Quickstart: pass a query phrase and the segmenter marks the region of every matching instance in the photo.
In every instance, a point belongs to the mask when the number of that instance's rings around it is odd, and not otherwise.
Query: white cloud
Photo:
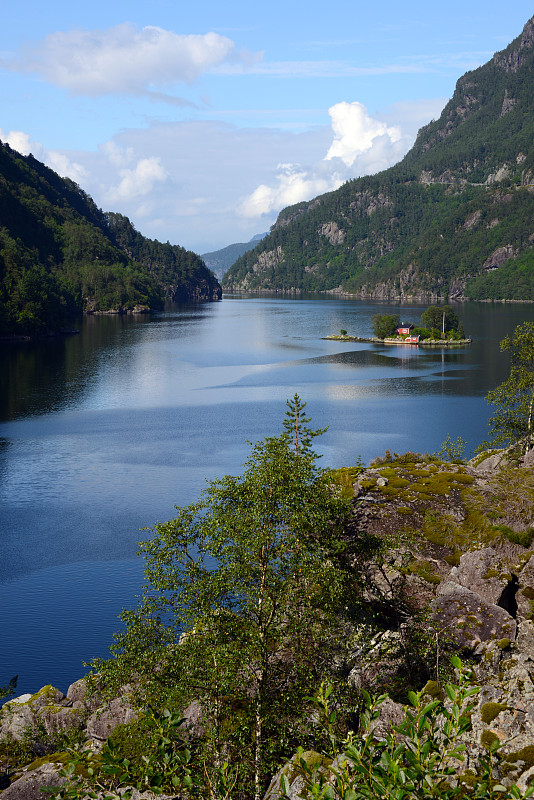
[[[245,128],[214,121],[159,122],[140,128],[125,129],[93,151],[61,152],[47,150],[20,130],[0,137],[22,152],[30,152],[53,168],[73,178],[93,197],[98,206],[127,215],[144,236],[178,244],[198,252],[212,251],[236,241],[247,241],[255,234],[266,231],[283,207],[334,189],[356,175],[374,173],[398,161],[409,148],[420,125],[438,116],[444,101],[427,100],[401,104],[371,116],[361,108],[353,131],[350,122],[353,116],[333,111],[331,124],[296,133],[279,128]],[[331,151],[336,141],[339,154],[334,156]],[[399,138],[387,131],[403,131]],[[360,131],[360,138],[353,137],[354,130]],[[64,159],[64,166],[59,168],[60,159]]]
[[[380,121],[371,117],[364,105],[358,102],[340,102],[331,107],[328,112],[332,120],[332,128],[334,135],[334,139],[325,158],[327,160],[339,157],[347,167],[352,167],[358,155],[368,151],[373,145],[377,137],[386,136],[393,145],[401,139],[401,133],[399,127],[391,127]]]
[[[0,127],[0,140],[6,143],[14,150],[24,155],[32,154],[36,158],[44,163],[56,172],[63,177],[68,177],[78,183],[82,183],[88,176],[87,170],[79,163],[70,159],[67,155],[58,151],[46,149],[41,143],[32,140],[28,134],[22,131],[11,131],[5,134]]]
[[[395,74],[416,74],[428,71],[422,63],[396,64],[388,64],[369,67],[358,67],[347,61],[329,60],[305,61],[266,61],[258,58],[244,63],[225,63],[215,68],[216,73],[226,75],[241,74],[245,72],[258,75],[274,77],[303,78],[330,78],[353,77],[368,77]]]
[[[164,182],[167,178],[167,174],[162,165],[159,157],[148,157],[139,159],[133,168],[123,168],[119,170],[120,181],[115,185],[110,186],[103,196],[107,204],[120,203],[141,197],[145,197],[153,191],[156,185]],[[142,216],[146,216],[148,212],[145,206]]]
[[[280,210],[285,206],[311,199],[318,194],[337,189],[347,180],[365,174],[372,174],[393,165],[404,155],[413,140],[411,136],[403,135],[399,127],[370,116],[365,106],[358,102],[340,102],[329,109],[333,137],[327,152],[323,159],[308,167],[303,167],[299,164],[285,164],[278,168],[274,183],[260,185],[239,204],[238,213],[247,218],[261,217]]]
[[[139,30],[128,22],[103,30],[74,30],[50,34],[34,46],[26,48],[22,55],[7,64],[11,69],[39,74],[52,83],[75,94],[98,96],[113,93],[138,94],[154,93],[157,98],[186,103],[176,98],[169,98],[155,89],[194,81],[202,74],[227,60],[248,61],[251,56],[236,53],[234,41],[217,33],[183,35],[150,25]]]
[[[344,179],[333,175],[325,177],[307,170],[295,164],[278,164],[276,178],[277,182],[274,186],[260,185],[238,206],[238,213],[245,218],[255,218],[275,212],[286,206],[294,204],[342,185]]]

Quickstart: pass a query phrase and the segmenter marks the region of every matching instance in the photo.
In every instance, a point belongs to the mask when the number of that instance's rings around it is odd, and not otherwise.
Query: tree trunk
[[[262,740],[262,722],[261,703],[258,699],[255,712],[255,742],[254,765],[254,800],[260,800],[261,786],[261,762]]]

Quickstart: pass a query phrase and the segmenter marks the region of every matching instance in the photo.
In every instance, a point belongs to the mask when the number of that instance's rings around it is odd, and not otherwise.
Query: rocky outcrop
[[[88,715],[88,708],[82,699],[73,701],[58,690],[49,685],[44,687],[34,695],[24,695],[5,704],[0,711],[0,738],[9,737],[19,740],[23,738],[25,730],[32,727],[36,729],[40,727],[48,734],[59,731],[83,727]]]
[[[1,792],[2,800],[42,800],[45,796],[42,792],[43,787],[61,786],[66,782],[66,778],[60,775],[60,768],[55,763],[46,763],[34,770],[29,771],[13,782]]]
[[[338,245],[344,242],[346,234],[342,229],[340,229],[336,222],[329,222],[322,225],[319,229],[319,234],[323,236],[333,245]]]
[[[527,62],[530,52],[534,46],[534,20],[530,19],[526,24],[521,35],[518,46],[511,46],[505,50],[495,54],[493,61],[496,66],[508,73],[517,73]]]
[[[474,649],[478,644],[492,640],[515,640],[516,634],[516,622],[507,611],[495,604],[489,603],[482,598],[479,594],[451,581],[447,581],[439,587],[438,596],[431,602],[431,614],[437,629],[447,634],[460,646],[467,649]]]
[[[47,734],[76,729],[83,730],[87,739],[105,740],[117,725],[124,724],[135,718],[137,714],[130,700],[131,687],[125,686],[120,696],[105,705],[95,695],[90,694],[85,680],[81,679],[70,686],[66,695],[49,685],[32,695],[26,694],[5,703],[0,710],[0,738],[11,738],[15,740],[22,740],[29,729],[42,730]],[[38,732],[36,742],[38,748]]]

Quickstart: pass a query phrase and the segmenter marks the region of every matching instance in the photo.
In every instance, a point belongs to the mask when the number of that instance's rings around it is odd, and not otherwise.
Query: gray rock
[[[534,556],[532,556],[522,569],[518,576],[519,586],[516,596],[516,600],[518,607],[518,613],[523,617],[531,617],[534,610]]]
[[[50,685],[47,685],[39,690],[36,694],[32,695],[31,700],[28,701],[34,710],[37,711],[42,708],[59,705],[65,699],[65,695],[61,691]]]
[[[440,585],[437,597],[431,602],[431,612],[434,619],[445,634],[449,635],[461,646],[472,648],[476,647],[478,643],[488,641],[492,639],[501,640],[515,640],[516,634],[516,621],[503,608],[485,601],[481,596],[458,584],[449,581]]]
[[[88,715],[86,708],[82,704],[82,708],[66,707],[44,707],[38,716],[39,721],[43,724],[47,733],[53,733],[57,732],[83,728]]]
[[[184,726],[187,732],[187,735],[196,738],[202,737],[206,729],[202,705],[198,700],[194,700],[183,710],[182,715],[185,721]]]
[[[478,550],[470,551],[462,555],[458,566],[453,568],[449,575],[449,581],[455,582],[479,595],[490,604],[498,605],[504,590],[511,580],[509,572],[503,565],[497,553],[493,548],[488,547]]]
[[[4,738],[10,736],[17,740],[21,739],[25,729],[36,724],[37,720],[37,716],[27,701],[23,703],[18,703],[11,701],[3,706],[1,710],[0,729],[0,738]]]
[[[271,781],[263,800],[279,800],[280,795],[282,774],[288,778],[290,788],[288,796],[292,800],[300,799],[305,785],[303,779],[298,773],[298,756],[295,754],[290,761],[285,764],[275,775]],[[331,774],[329,768],[332,763],[331,760],[315,751],[306,751],[301,755],[308,767],[327,777]]]
[[[379,706],[380,716],[370,724],[369,731],[378,739],[386,739],[387,734],[391,732],[393,727],[404,721],[405,717],[405,706],[394,701],[389,697]]]
[[[130,722],[137,718],[138,712],[133,706],[127,694],[111,701],[105,708],[92,714],[87,722],[86,729],[88,736],[96,739],[105,740],[118,725],[125,724]]]
[[[76,707],[72,706],[70,701],[63,693],[51,686],[46,686],[34,695],[25,695],[5,704],[1,711],[0,724],[0,737],[11,736],[19,741],[27,728],[43,725],[47,733],[83,727],[87,714],[85,707],[79,708],[79,702]]]
[[[67,780],[59,775],[59,767],[52,763],[48,763],[24,775],[5,789],[1,793],[2,800],[44,800],[45,795],[41,793],[41,788],[47,786],[60,786]]]
[[[67,697],[74,707],[77,702],[82,704],[91,711],[96,711],[102,704],[101,700],[96,696],[89,695],[87,683],[86,679],[79,679],[79,680],[70,685],[67,691]]]

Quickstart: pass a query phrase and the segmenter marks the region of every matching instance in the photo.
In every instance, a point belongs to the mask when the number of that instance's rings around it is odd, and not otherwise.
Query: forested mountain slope
[[[342,291],[364,297],[395,299],[534,299],[534,17],[528,21],[521,35],[483,66],[462,76],[440,118],[421,129],[414,146],[399,164],[376,175],[352,180],[335,191],[282,210],[270,234],[255,249],[242,256],[225,276],[224,287],[243,290]]]
[[[265,233],[254,236],[248,243],[237,243],[231,244],[219,250],[201,254],[201,257],[209,268],[213,271],[217,278],[221,280],[224,275],[240,256],[256,246],[258,242],[268,234]]]
[[[126,217],[116,214],[104,214],[87,194],[71,180],[62,178],[31,156],[24,157],[0,142],[0,334],[52,332],[62,326],[71,314],[83,311],[131,310],[136,307],[159,308],[165,299],[180,301],[220,299],[221,290],[216,280],[199,256],[180,247],[149,240],[137,232]]]

